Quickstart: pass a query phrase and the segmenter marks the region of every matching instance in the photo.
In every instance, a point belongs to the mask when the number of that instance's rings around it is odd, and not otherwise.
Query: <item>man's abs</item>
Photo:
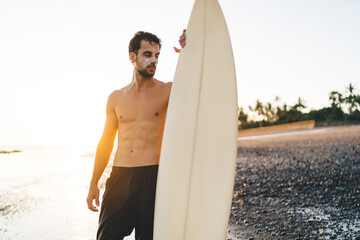
[[[159,165],[160,150],[161,146],[157,146],[153,143],[146,144],[137,144],[135,141],[134,144],[130,144],[122,142],[117,144],[119,144],[115,155],[114,162],[113,166],[126,167],[136,167],[154,165]]]

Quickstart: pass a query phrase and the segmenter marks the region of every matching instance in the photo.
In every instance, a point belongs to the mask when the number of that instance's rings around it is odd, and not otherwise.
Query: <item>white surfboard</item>
[[[161,153],[156,196],[154,240],[223,240],[226,235],[231,205],[237,150],[237,97],[236,80],[232,49],[227,27],[220,7],[217,0],[196,0],[192,12],[187,29],[187,46],[181,50],[173,83],[168,109],[163,138]]]

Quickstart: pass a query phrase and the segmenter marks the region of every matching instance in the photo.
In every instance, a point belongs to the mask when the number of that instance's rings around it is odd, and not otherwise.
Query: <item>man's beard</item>
[[[143,77],[146,78],[153,77],[155,73],[155,70],[154,73],[150,73],[146,71],[148,70],[145,68],[144,70],[140,70],[138,69],[139,74]]]

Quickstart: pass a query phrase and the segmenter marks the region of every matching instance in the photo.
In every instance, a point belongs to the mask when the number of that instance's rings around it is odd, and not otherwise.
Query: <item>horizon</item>
[[[0,39],[0,77],[1,81],[0,94],[1,109],[0,128],[0,145],[30,145],[43,144],[76,146],[80,145],[95,146],[100,138],[105,120],[105,106],[108,96],[113,90],[121,88],[130,82],[132,74],[132,68],[128,58],[127,48],[129,40],[136,31],[143,30],[155,33],[162,39],[163,45],[157,72],[155,78],[166,82],[172,81],[178,56],[171,47],[179,45],[177,41],[183,29],[185,30],[194,1],[187,0],[175,7],[173,3],[163,0],[149,2],[141,0],[135,6],[133,2],[102,1],[67,0],[60,2],[49,2],[42,0],[31,2],[17,0],[0,3],[0,28],[2,35]],[[360,1],[291,1],[279,0],[270,2],[263,0],[255,2],[245,1],[234,2],[219,0],[227,22],[232,43],[236,68],[238,89],[238,105],[245,108],[256,103],[256,98],[263,102],[270,102],[278,95],[289,105],[295,104],[299,96],[306,101],[307,110],[317,109],[331,105],[327,95],[332,91],[344,91],[350,82],[358,93],[360,86],[360,17],[358,13],[360,9]]]

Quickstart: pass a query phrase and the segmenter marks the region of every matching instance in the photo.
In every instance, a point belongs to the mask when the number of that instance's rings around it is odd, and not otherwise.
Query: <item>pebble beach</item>
[[[228,234],[228,239],[360,239],[360,126],[342,126],[313,131],[292,135],[240,140],[238,146],[238,153],[234,191]]]

